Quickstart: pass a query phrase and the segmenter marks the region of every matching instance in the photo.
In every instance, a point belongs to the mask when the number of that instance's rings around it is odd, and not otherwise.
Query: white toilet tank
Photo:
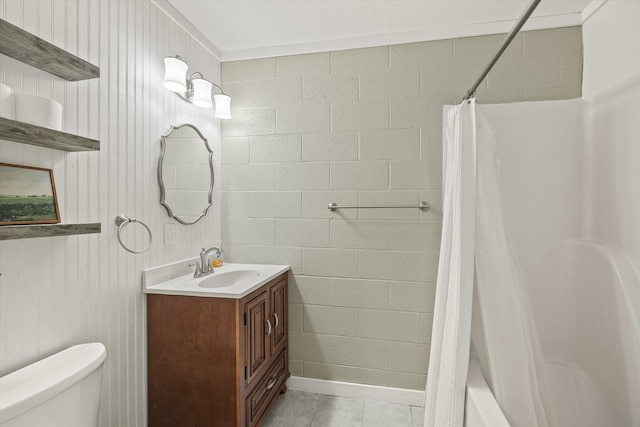
[[[106,357],[106,349],[102,343],[88,343],[74,346],[0,378],[0,427],[98,427],[103,363]]]

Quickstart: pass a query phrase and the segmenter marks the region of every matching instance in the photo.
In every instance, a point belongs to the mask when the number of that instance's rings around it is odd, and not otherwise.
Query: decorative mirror
[[[178,126],[172,126],[167,134],[161,136],[161,153],[158,166],[158,177],[161,193],[160,203],[166,208],[168,215],[183,224],[194,224],[204,216],[212,203],[212,191],[214,183],[213,158],[213,153],[208,144],[207,140],[197,128],[190,124],[183,124]]]

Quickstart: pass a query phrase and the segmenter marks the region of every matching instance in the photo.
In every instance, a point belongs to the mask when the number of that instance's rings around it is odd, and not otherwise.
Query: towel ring
[[[118,227],[117,232],[117,237],[118,241],[122,247],[126,250],[131,253],[140,253],[144,252],[149,249],[152,243],[152,233],[148,226],[141,221],[127,217],[126,215],[120,214],[115,219],[115,223]],[[149,241],[147,245],[144,249],[140,250],[133,250],[127,247],[122,241],[120,235],[121,230],[129,223],[134,223],[136,222],[140,224],[148,231],[149,237]]]

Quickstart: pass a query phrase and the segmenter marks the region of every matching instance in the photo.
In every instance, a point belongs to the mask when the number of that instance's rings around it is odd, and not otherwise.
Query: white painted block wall
[[[442,105],[459,101],[502,40],[502,36],[476,37],[222,63],[223,88],[233,97],[233,118],[222,127],[223,198],[223,238],[227,260],[242,262],[291,263],[290,310],[290,363],[292,375],[421,390],[426,380],[441,226],[441,139]],[[580,27],[521,33],[478,91],[478,101],[486,103],[581,97],[582,41]],[[394,209],[329,211],[326,205],[380,205],[417,204],[422,199],[433,206],[428,212]]]

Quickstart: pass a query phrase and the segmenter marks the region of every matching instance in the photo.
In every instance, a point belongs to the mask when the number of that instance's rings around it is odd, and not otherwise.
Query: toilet
[[[76,345],[0,378],[0,427],[7,427],[66,427],[70,426],[97,427],[98,423],[102,382],[102,369],[106,354],[105,346],[99,342]]]

